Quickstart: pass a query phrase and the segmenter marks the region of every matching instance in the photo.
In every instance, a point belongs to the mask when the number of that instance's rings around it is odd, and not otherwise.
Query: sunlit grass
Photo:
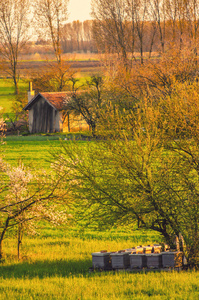
[[[5,139],[5,144],[0,146],[1,148],[1,154],[7,162],[15,166],[19,160],[22,160],[25,165],[31,165],[35,168],[44,168],[49,169],[53,161],[53,157],[52,153],[58,149],[60,145],[60,140],[64,140],[68,135],[64,134],[57,135],[51,135],[47,136],[43,135],[37,136],[32,135],[28,136],[7,136]],[[64,141],[65,144],[71,141]],[[74,138],[78,135],[74,134]],[[85,143],[82,140],[81,143]],[[70,139],[72,137],[69,135]]]
[[[100,232],[102,239],[98,239],[98,233],[93,231],[93,238],[79,236],[73,237],[74,231],[66,230],[57,231],[58,237],[55,230],[55,236],[47,237],[26,238],[23,242],[22,258],[19,262],[15,259],[16,247],[16,242],[12,239],[5,242],[4,246],[8,253],[4,262],[0,267],[0,289],[1,299],[83,299],[87,300],[100,299],[180,299],[198,299],[199,293],[199,273],[194,271],[170,272],[131,273],[125,272],[89,272],[92,262],[91,253],[102,249],[106,249],[110,250],[124,248],[132,244],[133,233],[129,235],[129,239],[123,239],[123,232],[117,231],[118,237],[111,240],[111,233],[107,232]],[[144,241],[148,243],[148,239]]]
[[[195,300],[198,299],[198,282],[199,278],[198,274],[194,272],[190,273],[183,272],[179,274],[175,272],[171,273],[154,273],[142,274],[114,273],[100,274],[98,273],[82,275],[70,275],[67,277],[56,275],[52,277],[47,275],[46,277],[40,278],[36,276],[32,278],[26,277],[11,278],[7,280],[4,279],[0,281],[0,285],[1,299],[86,299],[92,300],[97,299],[118,299],[122,300],[131,299],[191,299]]]
[[[12,104],[15,99],[15,93],[14,95],[15,90],[13,82],[11,79],[5,79],[7,78],[2,79],[1,77],[0,82],[0,107],[2,107],[3,108],[5,113],[10,113],[11,111]],[[23,92],[28,90],[28,84],[26,81],[22,80],[20,80],[19,83],[19,90]]]

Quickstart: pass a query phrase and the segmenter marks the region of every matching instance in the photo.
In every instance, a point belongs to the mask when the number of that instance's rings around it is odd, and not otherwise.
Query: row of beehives
[[[179,251],[167,251],[161,252],[162,247],[159,245],[154,246],[139,247],[113,252],[99,251],[101,252],[92,253],[92,265],[94,269],[102,269],[106,270],[115,269],[125,269],[129,268],[134,269],[141,269],[145,268],[150,269],[173,268],[182,268],[183,253]]]

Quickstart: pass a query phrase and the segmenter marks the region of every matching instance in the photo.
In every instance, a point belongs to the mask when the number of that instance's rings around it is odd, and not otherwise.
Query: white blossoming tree
[[[35,222],[40,219],[44,219],[56,225],[66,221],[67,217],[66,212],[61,210],[61,204],[66,195],[66,191],[61,186],[61,180],[57,180],[52,174],[40,173],[32,173],[20,162],[17,167],[12,167],[4,162],[3,160],[0,160],[0,169],[2,180],[1,178],[0,189],[0,258],[2,258],[3,253],[2,246],[5,235],[7,231],[12,229],[12,232],[17,233],[18,245],[18,259],[20,252],[20,248],[24,231],[34,234],[36,226]]]

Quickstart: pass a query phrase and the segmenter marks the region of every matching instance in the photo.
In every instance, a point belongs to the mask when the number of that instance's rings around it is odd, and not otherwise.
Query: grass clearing
[[[102,250],[114,251],[135,246],[141,244],[149,244],[157,242],[162,242],[160,236],[152,231],[131,230],[131,228],[121,228],[104,231],[98,231],[91,228],[86,228],[82,229],[75,225],[71,227],[66,226],[55,228],[43,223],[38,224],[40,231],[40,235],[31,237],[26,235],[23,241],[21,253],[21,260],[17,261],[17,240],[8,235],[4,242],[4,260],[0,265],[0,300],[9,299],[39,299],[96,300],[107,299],[111,300],[142,299],[189,299],[194,300],[199,298],[199,272],[194,271],[172,272],[129,273],[125,272],[99,272],[89,273],[89,268],[92,264],[92,260],[91,253]],[[1,146],[5,160],[12,164],[16,164],[16,160],[21,158],[25,164],[32,163],[37,168],[50,168],[49,153],[52,147],[58,148],[60,143],[59,139],[65,139],[65,135],[37,136],[32,135],[28,136],[8,136],[6,139],[6,144]],[[67,143],[70,141],[63,141]]]

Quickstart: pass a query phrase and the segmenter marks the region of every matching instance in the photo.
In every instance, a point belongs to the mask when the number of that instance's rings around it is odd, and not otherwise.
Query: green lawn
[[[127,230],[125,233],[120,231],[104,232],[89,231],[84,233],[68,228],[56,230],[52,230],[49,228],[44,228],[40,237],[28,238],[24,239],[23,246],[23,256],[20,262],[15,260],[16,248],[16,242],[12,239],[6,240],[4,246],[8,254],[7,255],[5,261],[0,267],[0,287],[1,299],[83,299],[87,300],[104,299],[158,299],[198,299],[199,295],[199,272],[189,271],[190,272],[183,271],[178,273],[177,271],[165,272],[136,273],[120,272],[89,272],[92,262],[91,253],[104,249],[112,251],[136,245],[138,243],[133,239],[136,235],[138,240],[146,243],[159,240],[155,236],[141,232],[129,233]],[[143,233],[145,237],[143,240]]]
[[[0,299],[68,299],[74,300],[83,299],[87,300],[116,299],[120,300],[133,299],[168,299],[192,299],[194,300],[199,298],[199,272],[194,271],[170,272],[131,273],[125,272],[89,272],[89,269],[92,265],[92,258],[91,253],[102,250],[115,251],[143,244],[144,245],[161,242],[161,237],[157,234],[151,231],[147,231],[132,230],[132,228],[121,228],[104,231],[97,231],[91,228],[80,228],[76,225],[70,226],[67,224],[58,228],[54,228],[44,223],[38,223],[40,235],[32,236],[25,236],[23,241],[20,261],[17,260],[17,240],[8,235],[3,244],[4,258],[0,265]],[[37,168],[42,168],[49,169],[52,159],[50,152],[54,148],[58,148],[60,143],[59,138],[65,139],[65,135],[39,136],[31,136],[9,136],[5,139],[7,144],[1,146],[2,154],[8,163],[15,164],[18,159],[22,159],[26,165],[31,163]]]
[[[50,152],[55,148],[57,148],[60,144],[59,138],[62,136],[51,136],[47,137],[43,136],[29,136],[23,137],[19,136],[9,136],[5,139],[6,143],[1,148],[3,152],[3,155],[8,162],[16,165],[18,160],[21,159],[25,165],[32,165],[37,168],[44,168],[48,169],[50,166],[50,160],[53,160],[50,156]]]
[[[43,135],[35,136],[37,135],[21,136],[7,136],[5,139],[5,144],[1,145],[0,147],[2,154],[6,161],[15,166],[19,160],[22,160],[25,165],[32,165],[33,168],[43,168],[47,169],[50,168],[53,158],[52,153],[57,150],[60,145],[60,139],[65,143],[69,143],[72,141],[65,141],[65,139],[70,137],[70,134],[53,134],[51,135]],[[74,138],[76,135],[78,139],[78,134],[74,134]],[[83,140],[81,143],[85,143]]]

